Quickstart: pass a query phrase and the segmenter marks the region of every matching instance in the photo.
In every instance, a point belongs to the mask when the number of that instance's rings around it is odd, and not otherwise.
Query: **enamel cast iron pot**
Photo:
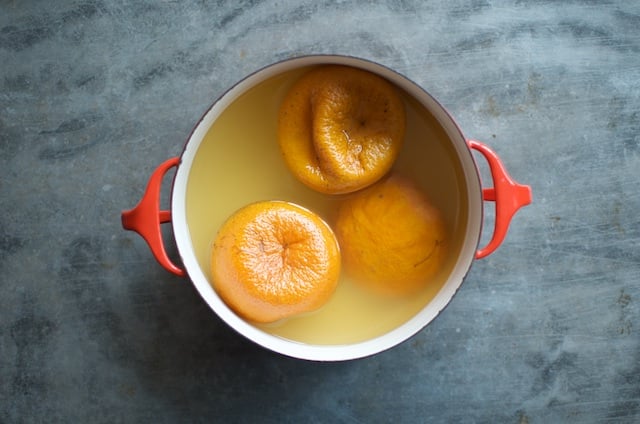
[[[460,286],[474,259],[482,258],[494,252],[504,239],[512,217],[519,208],[532,202],[530,187],[515,183],[508,175],[496,154],[484,144],[466,138],[447,111],[430,95],[419,86],[396,72],[376,63],[354,57],[318,55],[300,57],[276,63],[259,70],[240,81],[217,100],[198,121],[187,141],[181,155],[163,162],[152,174],[143,198],[135,208],[122,212],[122,224],[125,229],[136,231],[145,239],[156,259],[169,271],[180,276],[189,276],[202,298],[218,316],[239,333],[263,347],[288,356],[309,360],[328,361],[348,360],[372,355],[400,344],[429,324],[447,305]],[[417,104],[430,113],[458,163],[462,182],[456,194],[466,207],[460,227],[464,230],[457,247],[446,279],[438,291],[416,314],[384,334],[353,343],[335,344],[313,344],[294,341],[274,335],[236,315],[219,297],[209,281],[209,264],[198,255],[195,241],[197,229],[195,223],[190,221],[190,208],[198,208],[197,203],[188,205],[188,193],[196,173],[194,167],[210,139],[208,134],[221,115],[251,89],[284,73],[325,64],[338,64],[362,68],[383,77],[394,84]],[[496,210],[493,236],[485,247],[479,247],[483,220],[483,205],[485,201],[495,202]],[[181,265],[174,264],[165,251],[160,225],[171,221]],[[170,201],[170,211],[160,210],[160,188],[163,177],[176,166]],[[493,188],[483,188],[472,150],[479,152],[487,160],[493,180]],[[223,184],[233,191],[233,177],[221,181],[207,181],[207,185]],[[251,126],[253,118],[249,117],[238,125]],[[222,204],[225,199],[214,199]],[[209,239],[213,240],[214,234],[208,234]]]

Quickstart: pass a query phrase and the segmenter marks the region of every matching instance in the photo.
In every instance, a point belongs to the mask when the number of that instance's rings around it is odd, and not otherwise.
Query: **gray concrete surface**
[[[640,3],[633,1],[480,1],[211,1],[20,1],[0,0],[0,389],[0,422],[154,422],[228,422],[631,423],[640,421]],[[535,202],[517,216],[502,248],[487,259],[476,262],[458,295],[440,317],[408,342],[381,354],[353,362],[324,364],[294,360],[263,350],[232,331],[208,309],[188,280],[173,277],[158,266],[141,238],[120,228],[120,211],[136,204],[154,167],[177,153],[196,120],[217,96],[247,73],[277,60],[310,53],[336,53],[360,56],[390,66],[424,86],[449,109],[469,137],[485,141],[497,151],[515,179],[533,186]]]

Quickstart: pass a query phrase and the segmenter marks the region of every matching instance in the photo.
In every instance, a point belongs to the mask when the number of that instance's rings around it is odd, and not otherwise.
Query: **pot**
[[[165,269],[179,276],[189,276],[202,298],[220,318],[239,333],[261,346],[284,355],[308,360],[335,361],[355,359],[375,354],[400,344],[429,324],[446,306],[460,287],[473,261],[487,256],[496,250],[505,238],[511,219],[519,208],[531,202],[531,188],[512,181],[496,153],[483,143],[467,139],[444,107],[418,85],[387,67],[359,58],[343,56],[316,55],[285,60],[266,67],[246,77],[221,96],[199,120],[188,138],[181,154],[162,163],[152,174],[142,200],[135,208],[122,212],[123,228],[137,232],[146,240],[154,256]],[[310,67],[327,64],[341,64],[368,70],[394,83],[417,114],[416,125],[427,125],[414,131],[418,140],[423,127],[430,137],[439,140],[439,153],[407,154],[407,163],[413,163],[413,173],[438,182],[434,185],[435,199],[441,199],[457,236],[450,261],[442,280],[418,305],[397,306],[399,311],[417,308],[399,321],[388,325],[378,334],[362,334],[358,337],[313,341],[302,341],[284,336],[271,328],[257,325],[241,318],[224,303],[211,285],[208,258],[211,241],[215,235],[216,224],[209,224],[208,219],[220,211],[224,217],[248,201],[278,197],[286,201],[289,194],[302,193],[298,182],[283,176],[284,183],[270,184],[270,177],[281,172],[276,158],[268,163],[268,158],[278,153],[269,144],[256,139],[246,151],[234,151],[245,139],[273,133],[274,108],[290,80]],[[496,210],[493,235],[487,245],[479,248],[482,230],[484,201],[495,202]],[[177,248],[182,264],[176,264],[167,256],[159,226],[168,222],[172,223]],[[170,211],[160,210],[160,187],[165,174],[176,166],[171,192]],[[483,188],[472,150],[478,152],[487,160],[493,180],[493,187]],[[225,137],[233,137],[235,129],[252,132],[255,126],[257,132],[228,144],[225,150],[216,150]],[[299,202],[313,210],[317,198],[304,195]],[[444,163],[435,156],[429,165],[429,157],[438,154],[450,162]]]

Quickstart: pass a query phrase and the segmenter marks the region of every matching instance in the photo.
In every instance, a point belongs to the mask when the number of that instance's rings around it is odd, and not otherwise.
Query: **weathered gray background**
[[[0,0],[0,422],[459,422],[463,423],[640,422],[640,4],[636,1],[517,1],[448,0],[432,1],[250,1]],[[505,243],[497,253],[475,264],[462,289],[442,315],[410,341],[374,357],[347,363],[321,364],[290,359],[263,350],[234,333],[207,308],[187,279],[174,278],[158,266],[141,238],[120,228],[120,211],[136,204],[155,165],[178,153],[194,122],[216,97],[245,74],[277,60],[310,53],[348,53],[381,62],[423,85],[455,115],[468,137],[485,141],[499,153],[514,178],[533,187],[535,203],[518,214]]]

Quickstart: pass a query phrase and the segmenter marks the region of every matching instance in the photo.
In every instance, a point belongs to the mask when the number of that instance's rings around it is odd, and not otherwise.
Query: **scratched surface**
[[[640,3],[633,1],[464,1],[209,1],[0,0],[0,422],[400,422],[465,423],[640,422],[640,20]],[[387,352],[358,361],[326,365],[295,360],[264,351],[232,331],[206,307],[188,280],[172,277],[155,263],[142,239],[121,229],[119,212],[136,204],[154,167],[178,153],[194,122],[213,100],[245,74],[277,60],[312,53],[352,54],[383,63],[423,85],[451,111],[468,137],[485,141],[497,151],[515,179],[533,186],[535,203],[518,214],[500,251],[476,263],[458,294],[442,315],[412,339]]]

